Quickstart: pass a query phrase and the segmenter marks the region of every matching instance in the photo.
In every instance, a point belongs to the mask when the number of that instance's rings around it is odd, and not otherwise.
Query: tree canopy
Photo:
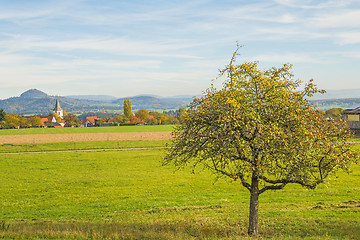
[[[135,114],[135,116],[141,120],[142,122],[146,122],[149,118],[149,112],[147,110],[143,109],[139,109]]]
[[[236,51],[227,67],[219,73],[226,78],[221,89],[211,87],[204,93],[203,97],[194,99],[183,115],[182,124],[175,129],[173,133],[174,140],[164,159],[164,164],[172,164],[179,168],[189,165],[195,167],[199,165],[208,169],[220,177],[227,177],[234,181],[239,180],[243,187],[250,191],[249,235],[254,235],[258,234],[258,198],[260,194],[268,190],[283,189],[288,183],[296,183],[313,190],[319,183],[323,183],[328,176],[340,169],[348,171],[351,164],[356,158],[356,154],[351,151],[347,140],[351,135],[345,121],[327,121],[323,115],[306,98],[323,91],[318,89],[311,79],[300,91],[301,81],[292,79],[291,64],[285,64],[279,68],[274,67],[267,70],[260,70],[257,62],[247,62],[240,64],[235,64],[237,55]]]
[[[132,106],[131,101],[130,99],[125,99],[124,102],[124,114],[127,118],[131,118],[129,117],[133,116],[132,110]]]
[[[345,109],[341,108],[332,108],[327,110],[326,110],[324,114],[326,118],[328,118],[330,120],[339,120],[341,117],[341,112]]]
[[[73,114],[66,114],[64,117],[65,124],[67,127],[80,126],[81,124],[81,122],[77,116]]]
[[[4,120],[6,113],[4,110],[5,109],[0,109],[0,122]]]

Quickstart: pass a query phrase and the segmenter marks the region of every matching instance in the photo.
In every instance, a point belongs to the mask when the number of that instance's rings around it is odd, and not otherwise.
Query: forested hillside
[[[4,109],[8,113],[14,113],[28,115],[48,115],[53,109],[57,98],[59,100],[62,108],[69,113],[78,113],[96,111],[123,111],[123,103],[125,98],[122,98],[110,101],[111,97],[100,96],[98,99],[107,99],[102,101],[90,100],[97,98],[93,95],[64,97],[58,96],[51,96],[43,92],[36,89],[31,89],[21,94],[19,97],[14,97],[2,100],[0,100],[0,108]],[[134,97],[127,97],[131,100],[133,109],[163,110],[176,109],[185,106],[190,103],[192,99],[191,97],[175,98],[159,98],[151,96],[136,96]]]

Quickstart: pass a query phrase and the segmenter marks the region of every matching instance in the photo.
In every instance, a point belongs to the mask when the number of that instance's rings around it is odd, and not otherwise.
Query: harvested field
[[[94,141],[124,141],[159,140],[167,140],[171,139],[171,132],[115,132],[111,133],[83,133],[61,134],[42,134],[20,135],[0,135],[0,144],[8,144],[31,143],[39,143],[62,142],[71,142]]]

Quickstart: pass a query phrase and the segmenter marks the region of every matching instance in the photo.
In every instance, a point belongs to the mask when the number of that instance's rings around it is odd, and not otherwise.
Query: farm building
[[[348,120],[348,124],[351,130],[354,130],[356,133],[360,133],[360,107],[353,109],[347,109],[341,112],[342,118],[346,119]]]
[[[81,119],[82,125],[85,127],[91,127],[95,126],[96,122],[97,118],[98,120],[97,116],[91,116],[87,117],[83,119]]]
[[[63,127],[64,125],[64,121],[61,121],[57,122],[54,116],[40,116],[41,124],[42,122],[42,127],[56,127],[54,128]]]

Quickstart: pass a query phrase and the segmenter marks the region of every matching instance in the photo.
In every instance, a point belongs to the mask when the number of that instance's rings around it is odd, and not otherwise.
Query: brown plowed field
[[[38,143],[61,142],[70,142],[93,141],[113,141],[146,140],[167,140],[171,139],[171,132],[126,132],[122,133],[86,133],[76,134],[78,133],[70,134],[43,134],[21,135],[0,135],[0,144],[5,144],[28,143]]]

